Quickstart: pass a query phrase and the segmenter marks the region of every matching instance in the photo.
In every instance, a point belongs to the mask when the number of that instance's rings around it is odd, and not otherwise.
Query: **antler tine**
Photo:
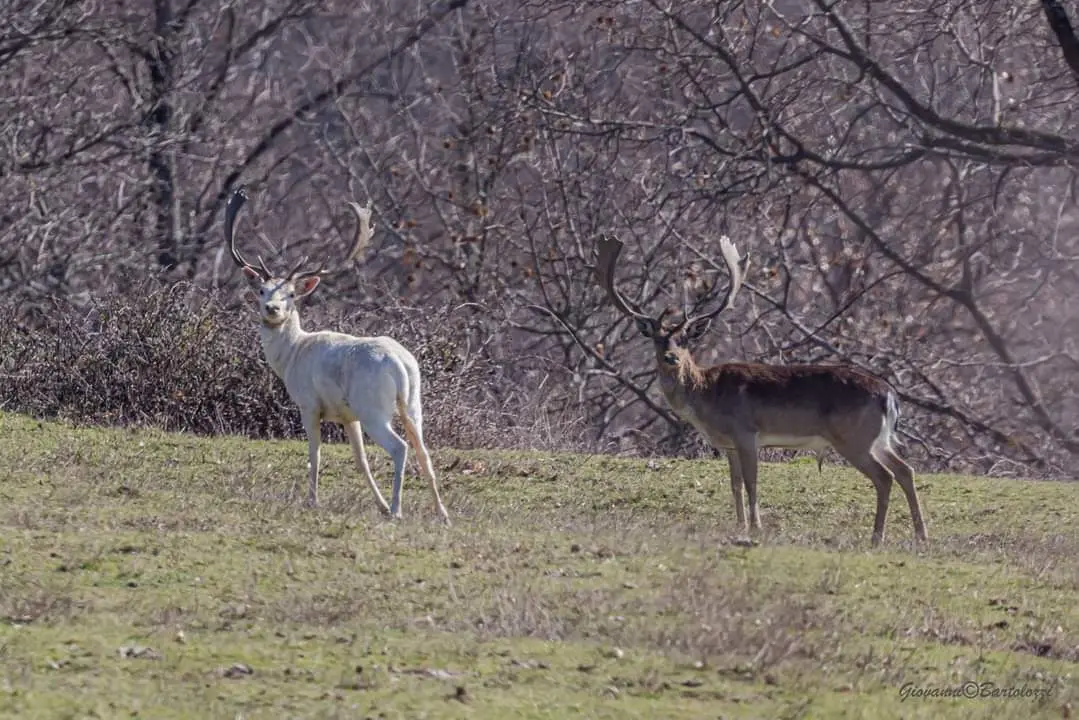
[[[730,282],[725,295],[717,308],[712,312],[691,318],[687,317],[679,326],[684,326],[703,319],[711,319],[721,314],[732,305],[743,283],[745,274],[749,266],[749,257],[741,258],[735,246],[728,236],[723,235],[720,239],[720,249],[730,278]]]
[[[310,257],[305,255],[298,263],[291,268],[285,278],[290,281],[296,278],[300,269],[307,261]],[[319,273],[321,270],[317,271],[300,274],[299,277]]]
[[[632,318],[653,321],[651,317],[641,312],[622,296],[614,284],[614,270],[624,243],[615,238],[607,236],[601,236],[598,240],[598,257],[595,271],[598,277],[599,284],[603,287],[614,307],[622,313]]]
[[[260,255],[256,256],[260,267],[262,272],[265,276],[265,279],[269,279],[272,275],[271,271],[268,269]]]
[[[248,198],[248,194],[244,185],[234,189],[227,202],[224,227],[225,237],[231,255],[235,263],[241,267],[249,267],[258,272],[264,281],[272,276],[259,257],[260,268],[256,268],[244,259],[235,246],[235,239],[234,234],[236,217]]]

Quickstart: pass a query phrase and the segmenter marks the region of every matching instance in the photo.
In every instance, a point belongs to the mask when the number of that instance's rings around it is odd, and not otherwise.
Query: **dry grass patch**
[[[1079,643],[1079,613],[1074,604],[1078,550],[1075,485],[951,477],[921,477],[934,542],[926,551],[911,551],[905,507],[894,504],[888,543],[879,552],[868,549],[873,497],[865,479],[846,469],[801,463],[764,467],[761,484],[766,531],[758,548],[735,547],[725,462],[634,461],[607,457],[439,450],[435,454],[455,526],[438,525],[424,485],[411,473],[406,480],[405,522],[391,524],[378,515],[344,445],[327,446],[322,509],[304,510],[288,493],[303,471],[303,443],[194,438],[160,433],[74,428],[0,414],[0,637],[0,714],[19,716],[281,717],[682,717],[1063,717],[1076,700],[1071,679]],[[901,687],[956,687],[968,682],[1042,688],[1045,697],[971,700],[902,698]],[[373,450],[375,475],[388,484],[389,460]]]

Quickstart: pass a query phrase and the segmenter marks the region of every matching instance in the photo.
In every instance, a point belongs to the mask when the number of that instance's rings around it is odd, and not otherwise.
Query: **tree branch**
[[[1055,35],[1065,61],[1071,69],[1075,79],[1079,84],[1079,41],[1066,12],[1059,0],[1041,0],[1041,4],[1048,23]]]

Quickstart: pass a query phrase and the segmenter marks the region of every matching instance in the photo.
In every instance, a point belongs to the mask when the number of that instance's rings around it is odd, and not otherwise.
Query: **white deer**
[[[289,396],[299,408],[309,447],[309,481],[306,505],[317,506],[321,435],[320,421],[341,423],[350,442],[357,465],[364,472],[381,510],[394,518],[401,518],[402,485],[409,443],[414,447],[422,472],[427,476],[437,509],[444,523],[449,524],[449,516],[440,498],[437,481],[422,434],[421,380],[418,362],[408,350],[391,337],[357,337],[330,331],[308,332],[302,329],[296,301],[314,292],[326,270],[299,271],[308,258],[304,257],[285,277],[274,276],[259,257],[259,267],[252,266],[236,250],[234,236],[235,217],[248,198],[244,187],[234,190],[225,209],[225,238],[232,257],[253,286],[244,295],[259,309],[261,342],[267,362],[284,382]],[[391,502],[388,507],[373,477],[367,461],[362,435],[364,431],[393,458],[394,470]],[[373,231],[370,208],[349,202],[358,220],[355,238],[344,262],[352,262],[369,243]],[[391,426],[395,410],[399,412],[408,442],[401,438]]]

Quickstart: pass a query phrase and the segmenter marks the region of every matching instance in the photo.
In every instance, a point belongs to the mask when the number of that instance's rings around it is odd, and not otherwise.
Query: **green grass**
[[[930,548],[916,551],[902,494],[895,492],[886,543],[879,551],[868,548],[874,502],[869,482],[847,468],[828,465],[820,476],[812,459],[762,467],[763,544],[754,548],[737,547],[725,462],[441,450],[434,453],[454,527],[439,526],[426,489],[411,470],[405,481],[405,520],[395,524],[380,517],[343,444],[325,447],[321,509],[301,508],[306,456],[303,444],[71,427],[0,413],[0,715],[8,717],[276,718],[287,717],[455,718],[808,718],[1069,717],[1078,698],[1072,676],[1079,653],[1079,485],[922,474],[918,480],[931,535]],[[1037,698],[901,698],[901,688],[954,688],[968,682],[1045,692]],[[376,476],[388,484],[387,457],[371,449]]]

